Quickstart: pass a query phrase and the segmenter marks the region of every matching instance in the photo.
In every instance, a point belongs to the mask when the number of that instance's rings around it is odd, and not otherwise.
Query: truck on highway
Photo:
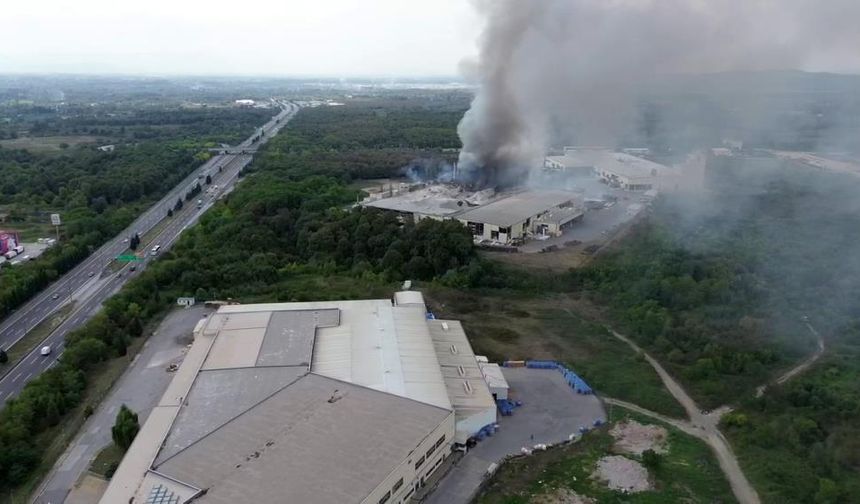
[[[7,259],[11,259],[23,253],[25,249],[23,245],[16,245],[8,250],[2,255]]]

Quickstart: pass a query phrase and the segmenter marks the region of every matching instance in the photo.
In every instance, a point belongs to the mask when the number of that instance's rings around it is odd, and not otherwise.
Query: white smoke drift
[[[860,64],[860,32],[854,24],[860,17],[860,1],[852,0],[560,0],[474,0],[475,6],[487,21],[480,42],[479,60],[466,66],[479,85],[479,91],[457,129],[463,144],[458,166],[479,184],[506,185],[522,179],[532,167],[539,166],[554,131],[572,132],[579,144],[613,142],[623,125],[631,122],[636,91],[655,76],[666,74],[802,68],[839,61],[843,66]]]

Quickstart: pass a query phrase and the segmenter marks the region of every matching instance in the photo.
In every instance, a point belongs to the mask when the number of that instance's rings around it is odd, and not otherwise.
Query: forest
[[[0,318],[28,300],[60,275],[75,266],[96,248],[130,224],[138,214],[168,191],[210,156],[204,148],[218,138],[222,141],[234,141],[248,136],[271,115],[271,111],[255,111],[243,109],[224,109],[203,113],[197,111],[131,110],[121,120],[114,114],[62,117],[55,112],[45,122],[51,128],[72,128],[76,132],[78,121],[98,130],[117,144],[113,152],[103,152],[89,146],[70,148],[56,154],[0,147],[0,210],[5,216],[4,229],[21,231],[23,241],[34,241],[49,230],[49,213],[60,213],[63,219],[60,246],[51,249],[34,261],[0,268]],[[183,125],[181,130],[160,129],[147,140],[141,140],[131,133],[139,127],[147,128],[163,120],[171,120]],[[23,128],[32,114],[23,113],[19,120],[10,124]]]

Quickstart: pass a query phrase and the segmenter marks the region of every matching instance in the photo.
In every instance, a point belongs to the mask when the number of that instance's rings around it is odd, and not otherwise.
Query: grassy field
[[[614,453],[613,438],[608,433],[612,426],[606,426],[583,437],[579,442],[559,447],[525,458],[516,459],[503,465],[477,499],[477,504],[526,504],[559,488],[568,488],[599,503],[628,503],[657,504],[682,502],[687,503],[724,503],[735,502],[729,486],[709,448],[699,440],[658,422],[625,411],[625,416],[646,424],[658,424],[668,429],[668,453],[662,455],[660,465],[649,473],[654,490],[628,495],[608,489],[604,484],[590,478],[597,460],[606,455]]]
[[[531,296],[522,292],[458,290],[435,286],[425,289],[425,294],[437,316],[458,319],[462,321],[475,351],[497,361],[527,359],[552,359],[565,362],[585,379],[600,394],[630,401],[649,409],[674,417],[684,417],[684,410],[665,389],[651,366],[624,344],[611,336],[605,328],[578,315],[583,308],[578,301],[567,296],[549,294]]]
[[[90,471],[107,479],[111,477],[113,472],[117,468],[125,453],[121,448],[112,443],[100,451],[93,461],[90,467]]]
[[[64,144],[70,147],[85,144],[92,144],[97,143],[99,139],[93,136],[48,136],[46,137],[22,137],[15,139],[9,139],[0,141],[0,146],[9,149],[26,149],[35,152],[58,152],[64,149],[60,146]]]
[[[4,376],[17,364],[43,341],[65,320],[75,307],[75,303],[69,303],[64,306],[58,311],[51,316],[47,318],[29,332],[19,341],[14,345],[7,349],[8,362],[4,364],[0,364],[0,377]]]

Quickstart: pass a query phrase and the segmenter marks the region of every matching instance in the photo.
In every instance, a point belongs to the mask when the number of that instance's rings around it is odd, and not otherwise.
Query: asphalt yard
[[[606,421],[606,415],[601,403],[595,395],[579,395],[569,386],[560,372],[555,370],[520,368],[503,368],[503,373],[510,386],[509,399],[523,401],[523,406],[515,409],[512,416],[498,418],[499,427],[496,434],[480,442],[452,467],[424,502],[431,504],[464,504],[470,502],[482,483],[491,464],[500,462],[509,455],[520,455],[524,447],[532,447],[537,444],[553,444],[566,441],[582,427],[593,427],[595,420]]]

